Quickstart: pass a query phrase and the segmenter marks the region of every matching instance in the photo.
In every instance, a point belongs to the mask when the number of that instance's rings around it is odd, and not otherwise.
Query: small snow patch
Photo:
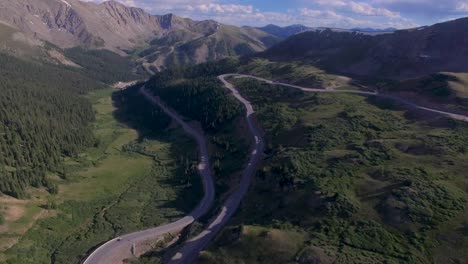
[[[60,0],[69,7],[72,7],[71,4],[64,0]]]

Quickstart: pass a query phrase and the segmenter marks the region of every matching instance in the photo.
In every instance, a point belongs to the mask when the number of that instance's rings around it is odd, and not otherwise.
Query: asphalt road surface
[[[468,116],[452,113],[431,108],[420,106],[416,104],[399,97],[385,94],[380,94],[377,92],[371,92],[355,90],[342,90],[324,89],[310,88],[273,81],[251,75],[235,74],[224,75],[227,76],[242,78],[249,78],[254,79],[265,82],[269,84],[279,85],[301,90],[305,92],[331,93],[341,93],[358,94],[366,96],[374,96],[382,98],[391,99],[405,105],[410,108],[421,110],[447,116],[454,119],[466,122],[468,122]]]
[[[255,173],[259,162],[261,161],[264,150],[264,140],[260,130],[255,123],[254,116],[255,112],[252,105],[248,100],[241,96],[234,86],[224,79],[232,75],[222,75],[218,77],[225,87],[231,91],[235,98],[245,106],[246,110],[246,117],[249,129],[254,140],[255,144],[251,152],[250,160],[244,170],[238,188],[229,197],[222,207],[219,213],[210,223],[207,229],[206,229],[197,236],[189,240],[185,244],[172,258],[169,263],[172,264],[184,264],[193,262],[197,257],[200,251],[204,249],[216,235],[226,224],[230,218],[234,215],[239,206],[241,201],[247,192],[251,184],[251,180]]]
[[[236,211],[243,197],[246,193],[250,185],[251,180],[264,149],[264,141],[260,132],[255,123],[253,116],[255,112],[251,103],[241,95],[235,87],[225,79],[229,77],[250,78],[271,84],[280,85],[301,90],[305,92],[334,93],[341,93],[358,94],[366,96],[374,96],[391,99],[399,102],[409,107],[447,116],[455,119],[468,122],[468,117],[466,116],[446,112],[420,106],[398,97],[372,92],[353,90],[329,90],[303,87],[284,83],[277,82],[249,75],[235,74],[226,74],[217,77],[233,94],[245,107],[247,111],[247,119],[250,130],[255,139],[255,147],[252,153],[249,163],[244,171],[240,185],[238,190],[232,194],[222,208],[221,212],[217,216],[210,224],[207,229],[194,238],[190,239],[175,255],[169,263],[174,264],[192,263],[203,249],[213,240],[217,233],[221,230]]]
[[[193,262],[199,254],[213,239],[226,224],[236,211],[250,186],[251,180],[262,157],[264,150],[264,140],[261,133],[254,120],[255,111],[251,103],[241,95],[233,85],[226,81],[227,77],[250,78],[272,84],[285,86],[307,92],[330,93],[345,93],[358,94],[366,96],[375,96],[394,100],[403,104],[410,108],[426,111],[450,117],[457,120],[468,122],[467,116],[420,106],[396,96],[356,90],[337,90],[310,88],[273,81],[249,75],[235,74],[226,74],[217,77],[225,87],[230,90],[236,99],[243,104],[246,109],[246,117],[249,129],[255,142],[249,162],[244,170],[238,187],[226,201],[218,214],[210,223],[207,228],[197,236],[187,241],[184,245],[170,260],[169,264],[183,264]],[[186,133],[195,138],[200,149],[201,161],[198,168],[202,177],[205,194],[203,199],[195,210],[189,215],[175,222],[155,228],[126,235],[109,241],[94,251],[83,264],[107,264],[110,257],[125,251],[130,252],[133,244],[170,233],[178,232],[206,213],[213,204],[215,191],[212,177],[206,140],[203,135],[191,127],[176,113],[164,105],[160,100],[149,93],[143,87],[140,92],[155,105],[159,107],[182,127]]]
[[[96,249],[82,264],[112,264],[121,263],[123,259],[132,256],[132,249],[133,245],[163,236],[172,233],[176,233],[191,224],[197,219],[206,213],[211,207],[213,203],[215,195],[215,191],[207,144],[204,135],[189,125],[176,113],[163,104],[159,99],[155,97],[142,87],[140,91],[148,100],[161,109],[183,128],[186,133],[195,139],[199,147],[200,162],[198,166],[199,174],[201,175],[204,189],[204,197],[196,208],[187,216],[175,222],[154,228],[125,235],[111,240]]]

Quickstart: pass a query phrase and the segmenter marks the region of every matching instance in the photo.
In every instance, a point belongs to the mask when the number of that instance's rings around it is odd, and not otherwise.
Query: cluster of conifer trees
[[[166,128],[170,123],[171,119],[160,109],[156,107],[143,97],[140,92],[140,88],[145,84],[141,83],[123,90],[113,93],[113,101],[118,110],[114,114],[120,121],[136,128],[142,133],[146,133],[149,131],[157,131]]]
[[[50,171],[60,172],[64,177],[63,161],[66,156],[75,156],[86,147],[92,146],[95,142],[90,125],[94,120],[94,112],[89,100],[79,95],[99,87],[96,82],[72,70],[58,66],[30,61],[25,61],[0,53],[0,192],[17,197],[23,197],[26,185],[51,187],[45,176]]]
[[[167,103],[185,117],[200,121],[205,129],[215,129],[221,124],[232,119],[240,114],[242,110],[241,106],[236,100],[229,96],[226,96],[227,90],[222,87],[216,76],[229,72],[234,72],[236,69],[237,61],[228,59],[218,62],[210,62],[190,67],[169,69],[157,74],[147,82],[146,87],[150,89],[153,93],[160,97]]]

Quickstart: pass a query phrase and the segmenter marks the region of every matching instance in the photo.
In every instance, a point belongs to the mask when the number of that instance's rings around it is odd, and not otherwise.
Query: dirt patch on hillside
[[[8,225],[7,223],[13,222],[18,220],[23,217],[25,213],[25,209],[23,206],[19,205],[6,205],[1,209],[0,213],[4,216],[5,222],[3,225],[0,225],[0,234],[5,233],[9,231]]]
[[[39,210],[32,215],[30,209],[30,200],[21,200],[17,199],[7,196],[0,196],[0,211],[5,218],[5,223],[2,225],[0,225],[0,251],[5,250],[15,245],[21,237],[24,234],[32,227],[37,220],[47,215],[43,214],[47,211],[45,210]],[[19,221],[26,221],[28,222],[20,225],[14,224]]]
[[[29,46],[33,47],[38,46],[42,46],[44,43],[41,41],[35,38],[26,36],[26,35],[20,32],[17,32],[12,35],[12,39],[17,42],[20,42]]]
[[[64,65],[74,67],[80,68],[82,67],[67,58],[61,53],[56,50],[49,50],[48,52],[49,56],[55,60],[59,63]]]
[[[0,196],[0,213],[3,215],[5,222],[3,225],[0,225],[0,235],[9,231],[9,223],[15,222],[21,218],[25,215],[25,207],[26,201],[22,200],[19,200],[11,197],[5,196]]]
[[[304,249],[301,253],[297,258],[297,262],[302,264],[311,263],[330,264],[335,262],[336,258],[337,257],[333,254],[329,254],[332,253],[336,253],[331,250],[330,249],[326,250],[322,248],[314,246],[310,246],[310,247]]]
[[[35,215],[34,216],[29,223],[19,229],[11,230],[7,223],[6,225],[0,227],[0,236],[3,233],[9,232],[15,236],[11,236],[3,237],[0,241],[0,251],[2,251],[10,248],[14,246],[25,233],[35,224],[37,220],[44,218],[46,215],[47,210],[42,210]],[[23,211],[21,217],[18,218],[18,220],[23,216],[25,212],[24,207],[22,207]],[[18,212],[19,211],[14,212],[17,214]],[[1,230],[2,227],[5,229]]]
[[[15,221],[20,219],[20,218],[24,216],[25,212],[25,208],[23,206],[15,205],[8,205],[5,211],[5,220],[9,222]]]
[[[24,204],[28,201],[24,200],[20,200],[12,197],[6,196],[0,196],[0,204],[4,205],[5,204],[9,204],[14,203],[18,204],[22,203],[20,204]]]

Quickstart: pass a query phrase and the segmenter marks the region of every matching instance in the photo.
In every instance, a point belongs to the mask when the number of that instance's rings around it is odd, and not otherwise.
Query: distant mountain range
[[[41,54],[47,54],[56,60],[67,65],[76,65],[63,55],[68,48],[81,47],[92,49],[106,49],[124,55],[129,55],[149,72],[154,72],[170,66],[193,64],[235,56],[250,55],[271,48],[260,55],[272,59],[289,60],[293,59],[306,60],[335,71],[361,75],[374,75],[403,78],[439,71],[468,71],[468,34],[468,19],[462,19],[439,24],[432,26],[406,30],[363,28],[346,29],[317,27],[313,28],[302,25],[293,25],[285,27],[270,25],[261,28],[228,26],[211,20],[196,21],[171,14],[161,15],[152,15],[139,8],[129,7],[115,1],[108,1],[99,4],[77,0],[2,0],[0,4],[0,49],[19,54],[25,54],[25,50],[17,52],[24,45],[55,47],[55,51],[47,50]],[[7,40],[12,35],[13,41]]]
[[[330,70],[348,74],[397,78],[410,78],[443,71],[462,72],[468,72],[468,34],[468,17],[427,27],[395,31],[391,34],[357,34],[353,31],[348,30],[342,31],[329,29],[315,30],[293,36],[269,49],[258,56],[274,60],[298,60],[308,62]]]
[[[358,28],[346,29],[340,28],[318,27],[309,27],[302,25],[298,24],[284,27],[277,26],[277,25],[270,24],[263,27],[258,27],[258,29],[280,38],[285,39],[291,36],[301,33],[309,31],[314,31],[328,29],[339,32],[359,32],[365,34],[371,34],[371,35],[375,34],[392,33],[398,29],[394,28],[379,29],[371,28]]]
[[[298,24],[284,27],[277,26],[277,25],[270,24],[268,25],[263,27],[259,27],[258,29],[280,38],[285,39],[293,35],[304,32],[308,31],[312,28],[302,25]]]
[[[352,28],[351,30],[355,31],[366,32],[391,32],[398,31],[396,30],[398,29],[390,27],[392,28],[379,29],[371,28]]]
[[[140,62],[146,66],[155,70],[162,68],[168,65],[194,63],[198,63],[235,55],[243,55],[264,50],[279,41],[279,38],[252,27],[238,27],[223,25],[214,21],[195,21],[187,18],[183,18],[170,14],[159,16],[146,13],[143,9],[126,6],[116,1],[109,1],[99,4],[77,0],[2,0],[0,4],[0,22],[9,26],[22,33],[25,37],[35,41],[39,40],[48,42],[60,48],[69,48],[80,46],[90,48],[107,49],[122,54],[144,47],[148,48],[140,53]]]

